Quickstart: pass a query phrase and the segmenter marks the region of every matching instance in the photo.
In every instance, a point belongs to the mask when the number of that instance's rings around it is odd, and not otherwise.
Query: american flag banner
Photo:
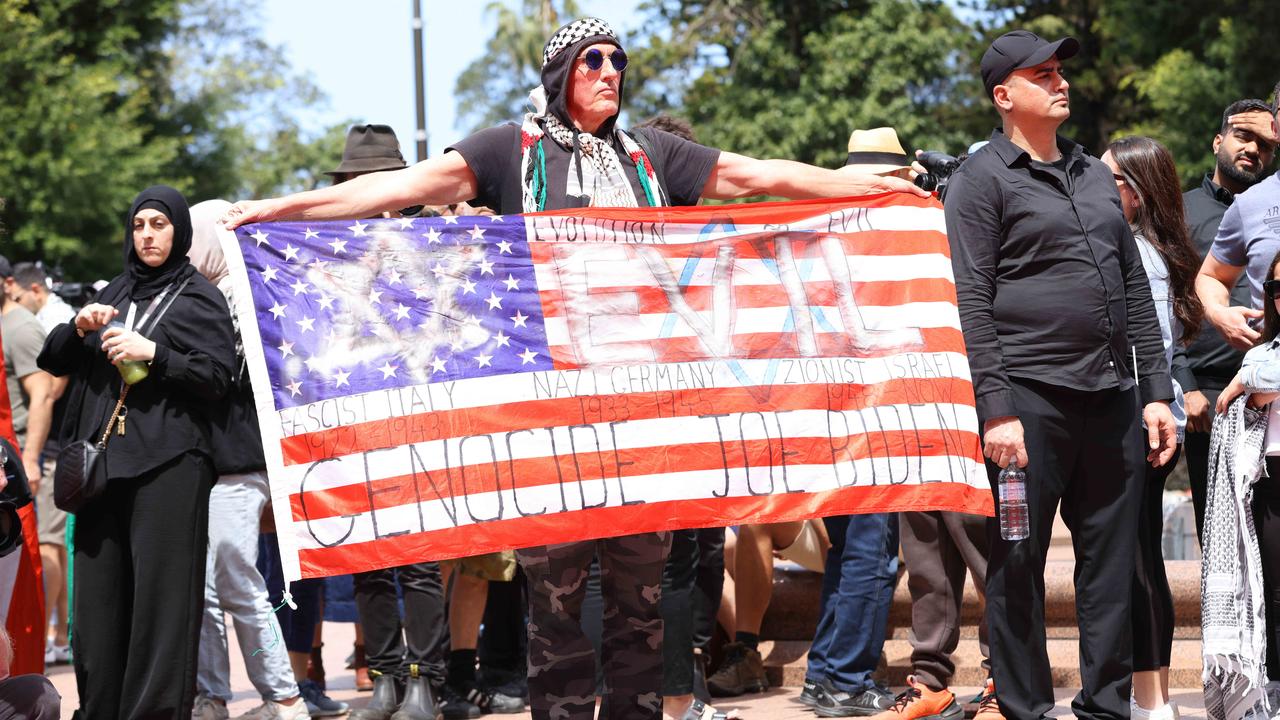
[[[518,215],[259,224],[240,227],[226,256],[236,284],[236,309],[259,413],[285,573],[290,579],[338,574],[521,547],[658,530],[783,521],[838,514],[940,509],[992,515],[941,207],[936,202],[899,193],[850,199],[685,208],[591,209]]]

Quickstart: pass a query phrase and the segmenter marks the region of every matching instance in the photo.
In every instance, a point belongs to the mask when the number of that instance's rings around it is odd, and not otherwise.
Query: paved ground
[[[324,661],[329,673],[330,696],[360,708],[367,700],[369,694],[355,692],[352,672],[344,669],[344,660],[352,645],[354,633],[352,624],[327,623],[325,627]],[[781,688],[762,694],[720,704],[721,709],[738,709],[743,720],[808,720],[816,716],[796,702],[799,688]],[[233,651],[231,656],[232,684],[236,694],[230,708],[233,717],[248,711],[260,702],[246,676],[242,659]],[[74,677],[70,667],[53,668],[49,674],[63,698],[62,717],[68,720],[78,705]],[[1175,691],[1174,698],[1181,708],[1183,718],[1204,718],[1203,702],[1197,689]],[[1071,717],[1070,702],[1075,690],[1061,689],[1057,692],[1058,705],[1052,717]],[[976,694],[977,688],[957,688],[957,695],[967,699]],[[529,718],[527,714],[504,716],[515,720]],[[231,647],[236,648],[235,638],[230,637]]]

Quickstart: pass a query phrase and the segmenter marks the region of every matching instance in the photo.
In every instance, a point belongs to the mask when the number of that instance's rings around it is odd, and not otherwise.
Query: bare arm
[[[37,490],[41,477],[41,468],[40,459],[51,427],[54,402],[54,377],[45,371],[35,371],[21,378],[20,383],[28,399],[28,417],[25,443],[22,449],[24,467],[33,491]]]
[[[1232,346],[1242,350],[1250,349],[1260,338],[1260,334],[1248,325],[1248,320],[1262,316],[1262,311],[1238,306],[1230,306],[1230,291],[1244,270],[1243,266],[1230,265],[1218,260],[1211,251],[1206,257],[1195,282],[1195,289],[1205,309],[1205,316],[1223,335]]]
[[[909,192],[926,197],[930,194],[901,178],[862,174],[843,169],[832,170],[787,160],[760,160],[728,152],[721,152],[704,189],[702,197],[714,199],[735,199],[763,195],[770,195],[792,199],[857,196],[891,192]]]
[[[325,220],[363,218],[420,204],[439,205],[465,201],[475,197],[478,181],[460,153],[450,152],[441,156],[422,161],[404,169],[365,174],[339,185],[278,198],[237,202],[227,211],[222,220],[228,230],[254,222],[299,220]]]

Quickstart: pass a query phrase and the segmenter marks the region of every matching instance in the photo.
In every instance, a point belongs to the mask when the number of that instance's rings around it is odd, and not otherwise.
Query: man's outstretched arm
[[[904,179],[859,173],[849,169],[831,170],[789,160],[761,160],[728,152],[721,152],[703,191],[702,197],[713,199],[735,199],[763,195],[770,195],[791,199],[858,196],[890,192],[909,192],[926,198],[930,194]]]
[[[365,174],[339,185],[272,199],[241,201],[229,208],[222,219],[228,230],[250,223],[273,221],[359,219],[420,204],[441,205],[469,200],[476,196],[477,184],[475,175],[458,152],[448,152],[441,156],[425,160],[403,169]]]

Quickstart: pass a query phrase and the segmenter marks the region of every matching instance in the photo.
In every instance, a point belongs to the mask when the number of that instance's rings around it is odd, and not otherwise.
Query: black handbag
[[[120,396],[100,438],[96,444],[86,440],[75,441],[62,448],[58,455],[54,476],[54,503],[60,509],[74,514],[105,491],[108,478],[105,453],[111,430],[119,423],[120,434],[123,434],[124,419],[120,414],[130,386],[122,383]],[[162,317],[191,280],[187,279],[180,284],[165,303],[165,298],[174,288],[172,284],[162,291],[139,322],[139,332],[145,334],[154,330]]]
[[[118,421],[123,422],[119,415],[130,386],[125,384],[112,414],[108,420],[102,436],[96,444],[86,440],[76,441],[62,448],[58,455],[54,476],[54,505],[66,512],[75,514],[89,502],[103,493],[107,483],[107,473],[105,454],[107,444],[111,431]]]

